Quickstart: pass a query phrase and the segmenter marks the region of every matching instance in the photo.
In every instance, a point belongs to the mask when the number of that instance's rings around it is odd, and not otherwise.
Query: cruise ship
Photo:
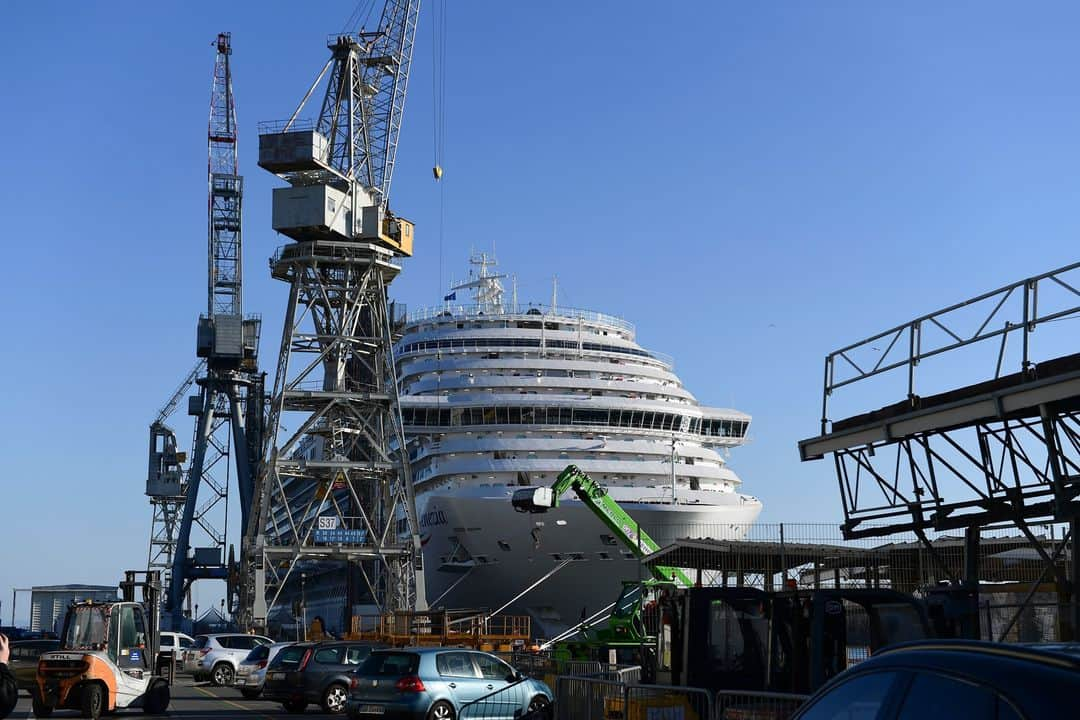
[[[607,607],[618,593],[621,580],[638,577],[639,563],[576,498],[566,498],[558,508],[540,516],[514,513],[510,496],[523,486],[550,486],[565,467],[574,463],[597,480],[661,545],[678,537],[742,537],[761,511],[761,502],[738,491],[741,481],[721,455],[745,442],[751,417],[739,411],[702,406],[677,378],[671,357],[640,347],[630,322],[602,313],[558,306],[555,292],[549,305],[518,305],[516,287],[509,299],[491,256],[472,256],[468,281],[453,286],[441,305],[410,314],[395,347],[395,360],[423,545],[427,600],[431,607],[476,607],[533,617],[534,632],[548,638]]]

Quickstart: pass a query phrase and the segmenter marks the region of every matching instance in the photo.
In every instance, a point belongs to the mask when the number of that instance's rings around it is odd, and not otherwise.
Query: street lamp
[[[303,625],[304,639],[306,642],[307,638],[306,609],[306,572],[301,572],[301,611],[302,615],[301,620]]]

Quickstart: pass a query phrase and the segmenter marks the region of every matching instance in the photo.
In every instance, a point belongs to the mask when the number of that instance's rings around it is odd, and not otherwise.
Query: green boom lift
[[[556,646],[556,657],[608,660],[614,652],[616,657],[627,654],[619,650],[632,652],[656,644],[644,619],[646,601],[665,589],[670,590],[676,586],[693,587],[693,582],[681,569],[672,567],[659,566],[651,568],[653,579],[626,581],[609,617],[608,627],[595,630],[581,628],[584,640],[566,641]],[[659,546],[640,526],[607,492],[604,488],[576,466],[569,465],[550,488],[523,488],[513,494],[512,503],[515,510],[524,513],[544,513],[559,506],[562,497],[571,489],[584,505],[592,511],[624,546],[638,558],[659,550]]]

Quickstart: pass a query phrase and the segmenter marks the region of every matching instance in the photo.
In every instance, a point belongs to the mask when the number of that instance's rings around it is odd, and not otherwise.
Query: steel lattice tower
[[[387,202],[403,110],[419,2],[387,0],[377,30],[332,37],[327,44],[332,54],[289,122],[261,127],[259,164],[290,183],[273,191],[273,228],[292,239],[271,258],[271,276],[290,284],[268,424],[266,460],[255,495],[257,518],[245,540],[244,621],[260,627],[297,564],[317,560],[346,561],[358,569],[376,603],[385,610],[416,608],[424,599],[419,536],[392,356],[392,309],[386,289],[401,270],[396,258],[412,255],[412,224],[390,213]],[[317,121],[297,121],[299,113],[325,77],[327,82]],[[287,415],[293,432],[287,436],[282,425]]]
[[[188,413],[197,417],[189,469],[180,475],[178,493],[171,484],[161,502],[155,503],[155,525],[151,535],[151,563],[161,564],[164,555],[171,559],[165,608],[177,628],[182,616],[181,602],[192,581],[199,579],[231,580],[234,576],[226,555],[230,469],[234,465],[242,527],[248,524],[253,485],[263,441],[264,413],[264,378],[256,371],[260,319],[242,316],[242,252],[241,227],[243,180],[238,173],[236,116],[230,65],[231,35],[223,32],[217,36],[207,137],[208,149],[207,310],[197,325],[197,355],[203,359],[167,406],[169,412],[194,381],[200,392],[189,399]],[[176,479],[175,436],[160,417],[151,428],[151,480],[158,467],[170,481]],[[190,556],[193,532],[197,527],[207,542]],[[235,588],[229,587],[230,605]]]

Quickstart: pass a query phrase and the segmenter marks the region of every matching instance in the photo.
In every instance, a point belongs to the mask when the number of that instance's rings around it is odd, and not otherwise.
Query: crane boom
[[[205,360],[200,359],[172,394],[170,398],[162,407],[159,411],[155,421],[150,425],[162,424],[169,417],[186,394],[191,386],[204,370],[206,365]]]
[[[648,534],[607,492],[603,487],[575,465],[568,465],[550,488],[527,488],[516,491],[512,499],[513,507],[519,512],[542,513],[559,506],[562,496],[572,490],[585,506],[591,510],[626,548],[638,558],[657,551],[661,548]],[[674,581],[685,587],[693,587],[693,581],[678,568],[660,566],[651,568],[656,580],[669,582]]]

